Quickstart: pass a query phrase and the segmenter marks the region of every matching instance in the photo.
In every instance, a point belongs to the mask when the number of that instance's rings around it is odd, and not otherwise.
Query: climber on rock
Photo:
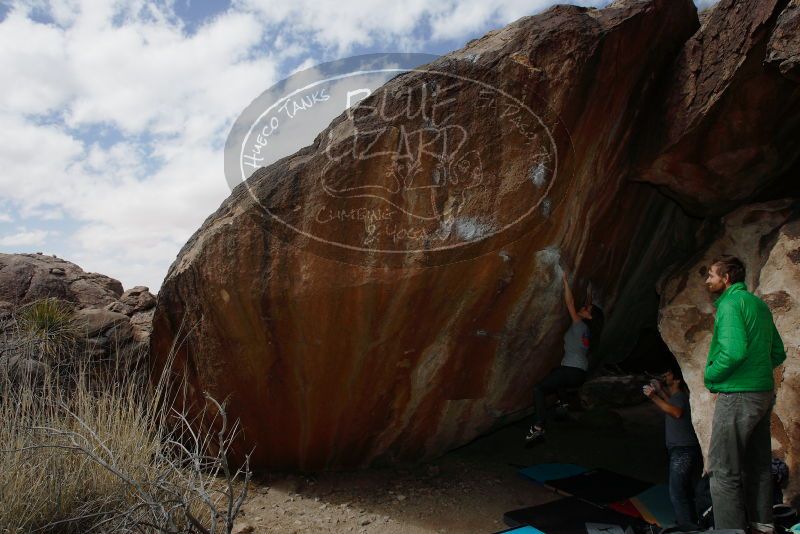
[[[604,315],[602,310],[591,302],[591,294],[589,294],[585,305],[577,310],[565,271],[562,275],[565,302],[572,322],[564,336],[564,354],[561,364],[534,386],[534,393],[536,409],[535,422],[530,428],[525,438],[526,445],[542,440],[545,436],[546,414],[546,395],[557,392],[561,388],[578,387],[586,380],[589,364],[589,354],[596,345],[604,323]]]

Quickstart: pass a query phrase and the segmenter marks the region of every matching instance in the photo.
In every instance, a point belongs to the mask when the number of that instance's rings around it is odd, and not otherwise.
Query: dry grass
[[[176,410],[168,392],[180,390],[163,375],[154,385],[144,373],[113,369],[98,373],[80,352],[69,330],[71,323],[59,307],[48,304],[38,306],[35,322],[20,323],[17,317],[4,330],[32,331],[37,335],[2,341],[0,378],[0,532],[229,532],[245,494],[236,494],[233,482],[238,478],[249,479],[248,467],[232,473],[224,454],[236,432],[236,425],[228,425],[223,406],[210,399],[205,411],[210,412],[214,431],[198,432],[183,410]],[[72,351],[69,374],[46,365],[21,366],[19,362],[46,361],[56,354],[63,362],[64,346],[55,346],[60,335]],[[41,340],[46,338],[49,354],[43,354]],[[37,330],[31,324],[45,326]]]

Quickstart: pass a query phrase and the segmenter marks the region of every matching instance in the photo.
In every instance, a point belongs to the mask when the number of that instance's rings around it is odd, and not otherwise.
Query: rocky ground
[[[328,532],[343,533],[428,533],[441,532],[488,533],[504,530],[503,512],[552,500],[556,495],[517,475],[520,467],[542,462],[572,462],[593,467],[603,467],[655,482],[663,481],[666,474],[666,453],[663,447],[663,419],[653,406],[648,403],[612,412],[600,410],[573,413],[573,420],[552,423],[547,441],[530,449],[525,449],[521,442],[529,421],[518,422],[451,452],[430,463],[392,468],[299,476],[274,474],[255,479],[235,531],[241,534],[266,532],[287,533]]]

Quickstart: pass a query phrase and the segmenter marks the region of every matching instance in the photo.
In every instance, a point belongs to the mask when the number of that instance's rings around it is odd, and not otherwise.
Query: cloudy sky
[[[0,96],[0,252],[44,252],[75,262],[87,271],[100,272],[119,279],[125,288],[145,284],[155,292],[182,245],[230,192],[223,173],[223,146],[231,125],[241,111],[265,89],[299,69],[351,55],[375,52],[413,52],[442,54],[525,15],[534,14],[557,2],[549,0],[296,0],[173,1],[45,0],[22,2],[0,2],[0,72],[4,73]],[[575,0],[568,3],[602,8],[611,0]]]

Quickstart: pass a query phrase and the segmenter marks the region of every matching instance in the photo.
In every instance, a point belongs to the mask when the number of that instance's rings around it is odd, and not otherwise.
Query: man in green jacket
[[[770,419],[775,398],[773,372],[786,358],[784,347],[767,305],[758,297],[747,291],[745,284],[745,268],[738,258],[726,257],[714,262],[709,269],[706,284],[711,293],[722,293],[714,303],[717,309],[712,339],[704,375],[705,386],[717,396],[708,458],[715,528],[747,530],[748,526],[759,530],[772,524],[771,452]]]

